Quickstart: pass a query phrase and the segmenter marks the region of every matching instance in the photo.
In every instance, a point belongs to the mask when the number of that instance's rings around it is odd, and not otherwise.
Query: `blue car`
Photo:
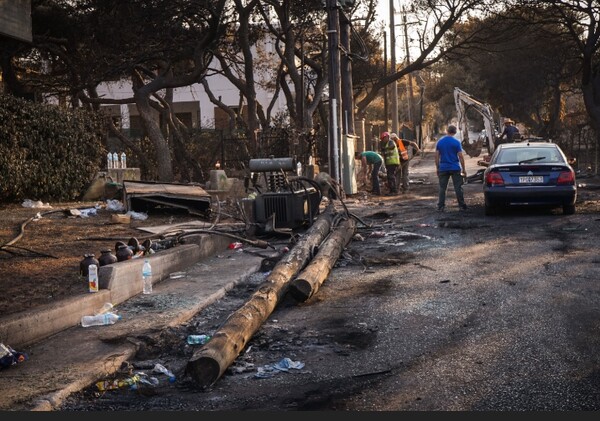
[[[568,215],[575,213],[576,207],[577,190],[575,172],[564,153],[557,144],[549,142],[537,141],[533,142],[526,141],[518,143],[507,143],[499,145],[492,155],[489,163],[483,174],[483,188],[485,204],[485,215],[495,215],[500,209],[516,206],[562,207],[563,214]]]

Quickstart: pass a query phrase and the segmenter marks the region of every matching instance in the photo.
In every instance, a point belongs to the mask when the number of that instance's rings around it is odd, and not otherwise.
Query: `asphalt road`
[[[394,198],[364,198],[362,192],[347,200],[348,209],[365,221],[315,296],[301,304],[288,297],[280,303],[227,372],[213,386],[200,390],[185,374],[185,366],[194,349],[184,343],[185,332],[212,333],[251,295],[263,275],[258,274],[197,315],[190,324],[146,339],[144,351],[130,366],[142,370],[146,361],[161,362],[178,375],[178,382],[100,393],[91,388],[69,398],[62,409],[72,411],[135,410],[210,411],[231,410],[294,411],[320,410],[361,411],[598,411],[600,407],[600,287],[598,283],[598,205],[600,194],[594,189],[581,189],[577,213],[566,217],[558,210],[510,211],[494,217],[485,217],[480,183],[465,185],[468,211],[460,212],[449,189],[446,213],[436,213],[436,188],[431,149],[414,160],[411,169],[411,194]],[[477,158],[468,158],[469,173],[475,173]]]

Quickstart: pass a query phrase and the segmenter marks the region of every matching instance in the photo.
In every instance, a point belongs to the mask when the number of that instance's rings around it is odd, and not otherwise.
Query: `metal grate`
[[[288,215],[288,204],[290,196],[286,194],[274,196],[264,196],[264,204],[265,216],[269,217],[275,213],[275,221],[277,226],[286,226],[293,221],[290,220],[290,215]]]

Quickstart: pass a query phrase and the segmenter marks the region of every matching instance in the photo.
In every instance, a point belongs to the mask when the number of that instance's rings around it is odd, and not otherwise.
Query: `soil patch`
[[[0,205],[0,282],[0,315],[4,316],[30,309],[72,296],[89,293],[87,278],[80,275],[80,263],[86,253],[94,254],[99,259],[102,249],[111,249],[115,254],[115,242],[120,241],[127,242],[133,237],[141,243],[145,238],[157,239],[156,235],[140,230],[139,227],[177,224],[201,220],[198,216],[191,215],[186,210],[168,209],[158,209],[147,214],[147,220],[133,219],[128,223],[113,223],[110,216],[120,213],[107,208],[106,203],[100,202],[71,202],[69,203],[50,203],[50,207],[26,207],[21,204]],[[77,215],[82,211],[91,210],[88,216]]]

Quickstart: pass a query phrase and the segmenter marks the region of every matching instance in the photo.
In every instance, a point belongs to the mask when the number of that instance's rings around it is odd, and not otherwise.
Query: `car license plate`
[[[519,179],[519,183],[543,183],[543,176],[520,176]]]

